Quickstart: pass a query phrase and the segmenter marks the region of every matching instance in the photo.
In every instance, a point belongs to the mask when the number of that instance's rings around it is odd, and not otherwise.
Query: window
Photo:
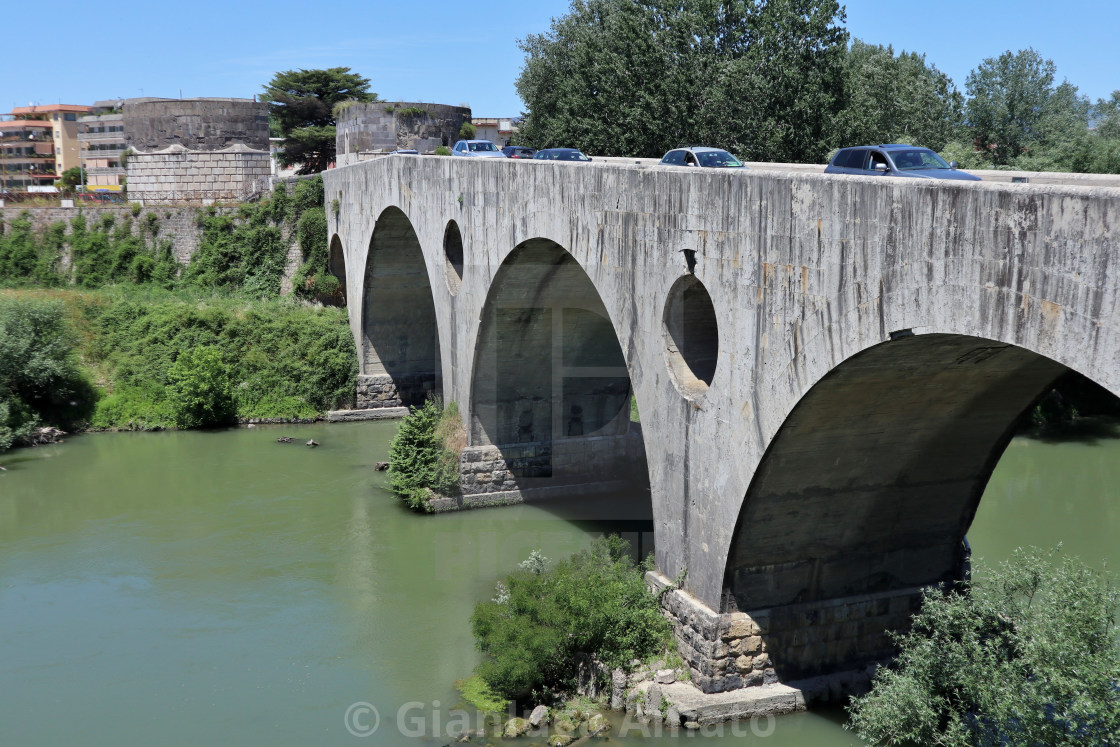
[[[74,113],[64,113],[64,121],[76,121],[78,116]]]
[[[676,151],[672,151],[665,155],[662,160],[662,164],[667,165],[684,165],[685,151],[678,150]]]
[[[870,170],[874,169],[876,165],[881,164],[889,166],[885,156],[881,153],[877,151],[871,151],[869,161],[866,169]]]
[[[838,167],[860,169],[864,168],[864,160],[866,156],[866,151],[858,148],[840,150],[835,159],[834,165]]]

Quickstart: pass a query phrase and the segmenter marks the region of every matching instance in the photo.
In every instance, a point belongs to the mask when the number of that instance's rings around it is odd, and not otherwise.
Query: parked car
[[[536,160],[569,161],[584,162],[591,162],[593,159],[574,148],[552,148],[537,151],[532,158]]]
[[[471,157],[490,157],[505,158],[506,156],[494,143],[488,140],[461,140],[456,142],[452,150],[452,156]]]
[[[728,151],[716,148],[704,146],[684,146],[667,152],[658,165],[693,166],[716,168],[727,168],[746,169],[746,166]]]
[[[531,159],[537,151],[536,149],[523,146],[507,146],[502,148],[502,152],[509,158],[522,159]]]
[[[948,163],[932,150],[904,144],[882,144],[884,145],[850,147],[840,149],[825,168],[825,173],[871,175],[876,174],[931,179],[942,179],[972,181],[982,181],[979,177],[958,170],[956,162]]]
[[[416,149],[397,149],[391,152],[392,154],[415,155],[420,155]]]

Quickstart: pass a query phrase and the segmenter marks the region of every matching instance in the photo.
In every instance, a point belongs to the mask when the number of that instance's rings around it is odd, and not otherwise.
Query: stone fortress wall
[[[352,103],[339,114],[336,127],[337,166],[342,166],[357,163],[376,153],[389,152],[398,149],[415,149],[422,154],[431,154],[440,145],[449,146],[459,139],[459,131],[463,123],[471,121],[471,110],[466,107],[407,102]]]
[[[266,103],[248,99],[201,98],[197,99],[137,99],[124,102],[123,115],[126,141],[132,150],[127,161],[127,185],[130,198],[146,203],[183,202],[209,203],[218,200],[244,200],[268,190],[271,171],[268,143],[268,112]]]

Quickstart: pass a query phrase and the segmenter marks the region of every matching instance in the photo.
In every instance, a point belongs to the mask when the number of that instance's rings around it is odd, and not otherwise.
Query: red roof
[[[24,114],[39,114],[60,112],[81,113],[92,113],[92,107],[83,105],[50,104],[48,105],[36,105],[24,107],[14,107],[10,114],[13,116]]]

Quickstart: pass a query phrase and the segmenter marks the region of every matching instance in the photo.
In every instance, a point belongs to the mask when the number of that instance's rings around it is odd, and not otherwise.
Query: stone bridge
[[[960,577],[968,565],[964,538],[986,484],[1020,416],[1070,370],[1120,394],[1119,272],[1110,265],[1120,249],[1120,189],[884,179],[754,169],[739,173],[614,163],[578,164],[393,156],[324,173],[333,272],[343,279],[361,367],[359,407],[415,405],[431,392],[458,403],[469,437],[461,462],[462,494],[441,507],[485,505],[601,491],[600,501],[622,500],[609,490],[629,485],[652,513],[658,583],[677,578],[680,588],[665,597],[696,684],[708,692],[855,670],[892,653],[885,631],[906,628],[921,587]],[[641,424],[631,422],[632,398]]]

